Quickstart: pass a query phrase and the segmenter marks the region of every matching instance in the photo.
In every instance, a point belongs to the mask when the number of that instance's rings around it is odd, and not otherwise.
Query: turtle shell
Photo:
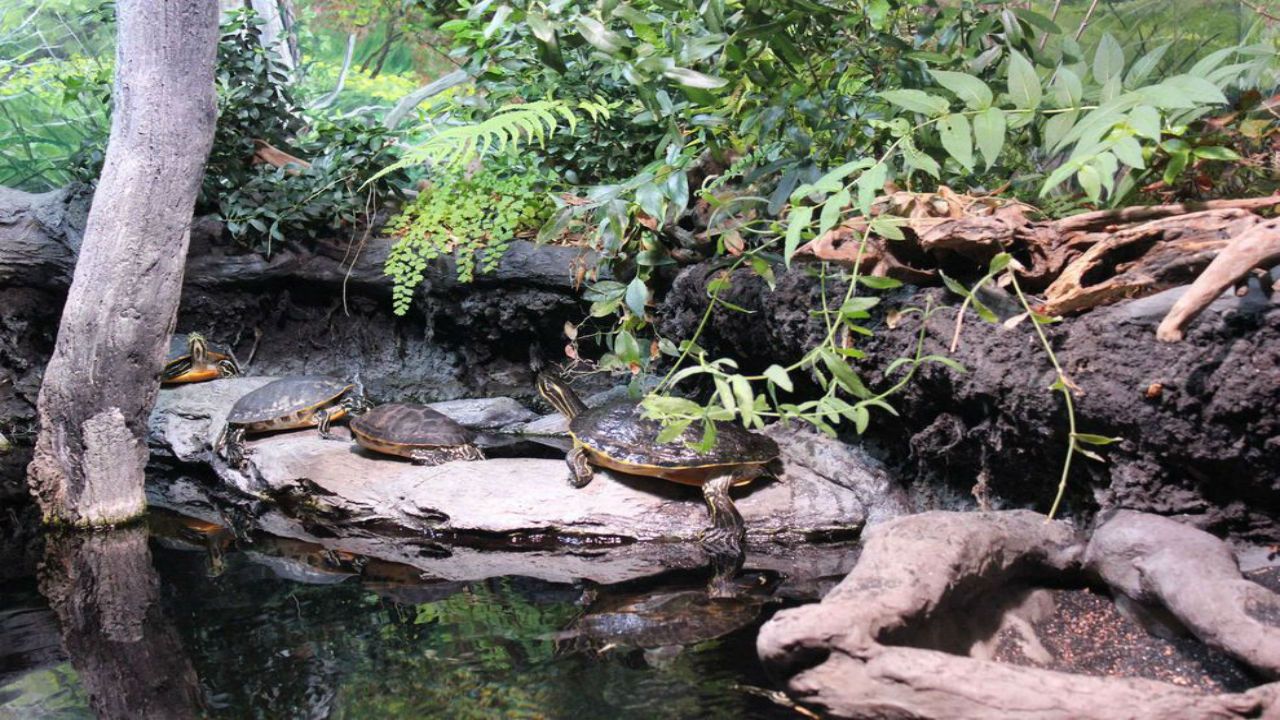
[[[749,431],[736,423],[716,422],[716,443],[706,452],[699,452],[689,445],[700,441],[702,434],[701,426],[691,426],[671,442],[660,444],[656,442],[662,427],[660,422],[642,417],[639,405],[632,402],[622,402],[584,410],[570,422],[570,431],[577,440],[589,449],[620,465],[635,466],[639,471],[648,468],[673,469],[706,468],[767,463],[779,456],[779,448],[771,438]]]
[[[447,416],[429,407],[412,404],[382,404],[349,422],[350,429],[358,436],[369,438],[381,444],[421,447],[454,446],[471,443],[476,437],[475,433]]]
[[[227,423],[242,425],[271,422],[303,411],[316,409],[337,399],[355,386],[345,381],[323,376],[288,376],[271,382],[244,395],[233,405],[227,417]]]

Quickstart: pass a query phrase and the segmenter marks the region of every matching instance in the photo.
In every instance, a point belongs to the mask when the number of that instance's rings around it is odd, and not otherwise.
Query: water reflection
[[[145,528],[135,527],[108,532],[71,534],[48,537],[40,573],[40,588],[58,618],[63,646],[87,694],[90,707],[101,718],[158,718],[178,720],[200,716],[200,695],[197,677],[173,626],[165,618],[160,601],[160,582],[153,568]]]
[[[754,631],[776,604],[778,572],[738,571],[741,558],[720,558],[711,584],[732,598],[712,598],[706,567],[613,585],[553,582],[512,576],[476,581],[435,581],[416,568],[300,541],[254,533],[235,535],[212,523],[160,516],[152,521],[150,547],[144,529],[50,539],[40,582],[52,608],[44,607],[30,580],[24,597],[0,596],[0,650],[17,637],[27,637],[26,651],[0,655],[0,720],[43,718],[127,717],[294,718],[559,718],[625,720],[632,718],[782,718],[790,715],[738,686],[767,684],[754,655]]]

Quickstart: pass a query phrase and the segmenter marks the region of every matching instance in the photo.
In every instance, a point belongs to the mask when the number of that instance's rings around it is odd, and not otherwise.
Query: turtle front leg
[[[219,453],[230,466],[243,469],[245,462],[245,453],[244,444],[245,429],[240,427],[235,428],[225,427],[215,444],[215,452]]]
[[[482,450],[473,444],[465,444],[455,448],[455,459],[466,461],[484,461],[486,458]]]
[[[593,470],[588,461],[588,455],[586,449],[580,445],[576,445],[565,457],[570,470],[569,482],[572,487],[580,489],[589,484],[593,478]]]
[[[730,489],[733,485],[746,482],[761,474],[762,466],[752,465],[737,470],[730,474],[720,475],[707,481],[702,487],[712,526],[702,533],[701,540],[704,546],[711,554],[738,554],[742,552],[746,534],[743,520],[736,508],[730,495]]]
[[[414,465],[425,466],[436,466],[454,459],[449,452],[442,448],[419,448],[411,451],[409,456]]]
[[[332,434],[331,430],[334,420],[347,410],[346,408],[340,405],[324,408],[317,412],[317,425],[320,436],[327,440],[336,440],[341,441],[342,439]]]

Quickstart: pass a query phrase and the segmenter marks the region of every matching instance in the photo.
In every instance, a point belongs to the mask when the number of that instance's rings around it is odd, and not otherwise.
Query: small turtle
[[[224,427],[214,444],[214,451],[222,456],[229,464],[239,467],[244,463],[243,439],[247,432],[255,433],[317,426],[323,438],[336,440],[329,431],[332,423],[350,414],[363,412],[369,405],[353,384],[333,378],[320,376],[288,376],[271,382],[244,395],[231,408]]]
[[[702,436],[697,429],[691,427],[673,441],[660,444],[656,441],[663,427],[659,422],[642,417],[639,402],[624,400],[596,408],[587,408],[567,384],[544,372],[538,376],[537,386],[541,395],[569,419],[569,430],[575,445],[566,457],[570,470],[570,484],[578,488],[585,487],[593,478],[592,465],[635,475],[657,477],[678,483],[701,486],[713,526],[703,534],[703,542],[714,551],[738,553],[745,536],[743,521],[728,493],[731,486],[749,482],[767,471],[765,466],[779,457],[779,447],[771,438],[749,431],[734,423],[716,422],[716,441],[707,452],[699,452],[690,445]]]
[[[484,456],[474,443],[476,434],[442,413],[426,406],[410,404],[385,404],[377,407],[350,422],[350,428],[358,444],[372,451],[409,458],[416,464],[436,465],[455,460],[483,460]]]
[[[229,350],[211,349],[205,337],[198,333],[191,333],[184,338],[179,336],[172,337],[161,379],[162,384],[178,384],[199,382],[241,375],[241,370],[233,354]]]

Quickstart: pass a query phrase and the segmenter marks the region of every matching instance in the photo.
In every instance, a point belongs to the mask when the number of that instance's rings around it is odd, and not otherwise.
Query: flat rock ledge
[[[592,547],[624,546],[636,543],[695,543],[709,521],[698,490],[657,480],[599,473],[595,482],[580,491],[568,486],[565,462],[553,459],[505,458],[422,467],[398,459],[372,455],[353,443],[321,439],[315,431],[289,432],[251,439],[246,443],[252,465],[244,473],[230,467],[211,454],[211,446],[235,400],[274,378],[234,378],[162,390],[151,423],[151,445],[158,457],[211,468],[226,486],[330,528],[375,528],[384,535],[430,537],[444,542],[483,539],[492,544]],[[871,497],[891,488],[886,474],[852,451],[849,460],[869,463],[848,468],[838,484],[797,463],[780,481],[761,482],[735,491],[735,500],[748,526],[748,545],[788,545],[806,541],[854,538],[868,517]],[[463,415],[491,427],[513,419],[509,407],[500,419],[473,406]],[[874,503],[877,518],[904,506],[892,494]]]
[[[990,661],[984,653],[985,642],[1010,623],[1027,627],[1027,595],[1043,585],[1102,583],[1141,614],[1185,630],[1252,669],[1261,679],[1280,676],[1275,663],[1280,647],[1280,596],[1242,577],[1230,549],[1214,536],[1166,518],[1125,511],[1104,517],[1090,539],[1081,538],[1070,526],[1024,510],[990,513],[933,512],[895,519],[868,530],[857,566],[819,603],[780,612],[761,629],[757,643],[761,659],[795,699],[837,718],[999,718],[1112,720],[1118,718],[1280,718],[1280,682],[1233,694],[1206,694],[1172,684],[1137,678],[1087,676]]]

